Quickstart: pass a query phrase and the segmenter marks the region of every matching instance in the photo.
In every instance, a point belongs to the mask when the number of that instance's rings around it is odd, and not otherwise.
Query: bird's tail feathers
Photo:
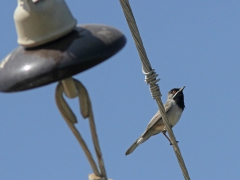
[[[128,155],[134,151],[140,144],[144,142],[142,137],[141,137],[135,141],[126,152],[125,155]]]

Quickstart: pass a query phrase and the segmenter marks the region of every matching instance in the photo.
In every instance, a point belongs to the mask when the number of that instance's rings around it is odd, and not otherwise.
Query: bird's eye
[[[173,89],[172,94],[175,94],[177,92],[174,90]]]

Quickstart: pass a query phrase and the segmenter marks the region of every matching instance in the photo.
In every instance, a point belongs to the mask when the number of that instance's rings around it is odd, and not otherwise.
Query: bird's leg
[[[163,131],[163,135],[167,138],[170,143],[171,146],[172,144],[172,143],[169,137],[167,136],[166,131]],[[176,141],[177,143],[179,142],[177,141]]]
[[[171,146],[172,144],[170,138],[167,136],[166,131],[163,131],[163,135],[167,138],[170,143]]]

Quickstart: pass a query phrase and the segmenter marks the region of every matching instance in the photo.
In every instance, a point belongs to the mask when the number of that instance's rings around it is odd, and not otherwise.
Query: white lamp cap
[[[75,28],[77,21],[73,17],[64,0],[18,0],[18,5],[14,13],[14,19],[18,37],[18,43],[23,46],[28,47],[33,47],[41,45],[50,42],[63,36],[70,32]]]

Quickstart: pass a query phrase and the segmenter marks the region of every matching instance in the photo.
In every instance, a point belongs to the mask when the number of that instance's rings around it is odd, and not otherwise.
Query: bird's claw
[[[173,145],[171,142],[170,145]],[[178,141],[175,142],[178,143]]]

